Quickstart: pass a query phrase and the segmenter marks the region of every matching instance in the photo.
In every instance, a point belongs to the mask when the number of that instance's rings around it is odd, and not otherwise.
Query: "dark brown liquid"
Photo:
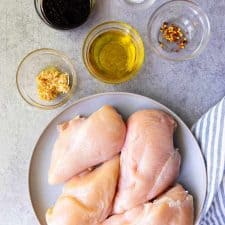
[[[87,19],[90,13],[91,9],[91,0],[43,0],[42,7],[43,7],[44,15],[47,21],[54,27],[61,29],[68,29],[77,27],[84,23]]]

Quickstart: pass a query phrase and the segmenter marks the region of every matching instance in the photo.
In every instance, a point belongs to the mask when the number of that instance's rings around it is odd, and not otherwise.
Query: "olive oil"
[[[144,47],[141,39],[136,39],[128,32],[121,31],[117,30],[110,30],[101,34],[91,43],[88,55],[89,59],[88,60],[90,64],[91,68],[91,72],[99,79],[105,82],[110,83],[118,83],[126,81],[133,77],[137,72],[140,68],[143,63],[144,55]]]

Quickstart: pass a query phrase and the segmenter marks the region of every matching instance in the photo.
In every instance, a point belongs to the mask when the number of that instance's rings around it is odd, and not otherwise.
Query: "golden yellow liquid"
[[[128,33],[120,31],[107,31],[96,38],[91,44],[88,57],[89,57],[90,66],[93,74],[99,79],[105,82],[110,83],[118,83],[126,81],[133,77],[137,72],[143,64],[144,56],[144,47],[141,39],[139,40],[134,40],[132,36]]]

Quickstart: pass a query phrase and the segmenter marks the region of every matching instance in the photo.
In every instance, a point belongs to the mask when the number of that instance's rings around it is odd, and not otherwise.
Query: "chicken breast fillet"
[[[162,111],[154,110],[143,110],[137,112],[130,116],[127,123],[127,134],[124,146],[122,150],[120,162],[121,166],[119,184],[114,206],[114,213],[118,214],[144,203],[160,194],[173,184],[179,173],[180,163],[180,155],[177,150],[174,149],[173,142],[173,134],[176,127],[176,123],[172,117]]]
[[[158,198],[152,203],[147,203],[143,205],[137,207],[128,211],[123,214],[117,215],[112,216],[102,223],[102,225],[193,225],[194,215],[193,204],[193,200],[192,196],[187,193],[181,185],[177,185],[171,189],[167,192]]]
[[[110,159],[120,152],[125,140],[126,132],[126,126],[121,117],[112,106],[103,106],[101,109],[94,113],[88,118],[83,118],[77,117],[74,119],[59,126],[59,136],[54,146],[52,155],[48,178],[50,184],[57,184],[62,183],[90,167],[97,165]]]
[[[112,206],[117,184],[119,172],[119,156],[116,156],[115,158],[105,163],[97,168],[91,172],[87,172],[80,176],[76,176],[66,183],[62,195],[58,199],[54,207],[48,210],[46,214],[46,220],[48,225],[93,225],[98,224],[104,221],[108,216],[112,209]]]

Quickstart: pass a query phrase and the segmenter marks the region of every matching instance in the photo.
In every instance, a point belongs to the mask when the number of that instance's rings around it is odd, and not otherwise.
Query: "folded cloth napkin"
[[[203,211],[201,220],[200,225],[225,225],[225,96],[218,104],[211,109],[204,115],[200,119],[193,127],[192,130],[199,144],[203,154],[205,160],[207,171],[207,194],[205,204]]]

